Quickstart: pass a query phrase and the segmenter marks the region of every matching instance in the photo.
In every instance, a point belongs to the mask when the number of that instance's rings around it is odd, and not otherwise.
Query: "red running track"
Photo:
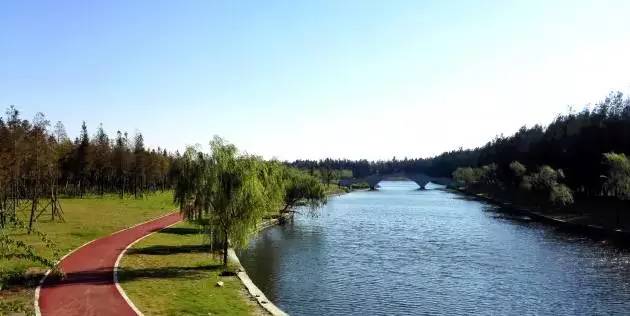
[[[177,213],[173,213],[96,240],[76,250],[62,260],[59,264],[66,276],[63,280],[56,280],[46,278],[40,288],[38,302],[41,315],[61,315],[65,316],[74,315],[136,315],[136,313],[119,292],[114,281],[114,268],[118,257],[130,244],[143,237],[180,221],[182,217]]]

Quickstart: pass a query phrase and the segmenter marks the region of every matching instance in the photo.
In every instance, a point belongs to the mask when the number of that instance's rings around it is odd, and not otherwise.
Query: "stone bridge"
[[[449,178],[444,178],[432,177],[425,174],[399,173],[394,173],[390,174],[376,174],[361,178],[342,179],[339,181],[339,185],[348,187],[356,183],[367,183],[371,190],[375,190],[379,182],[385,179],[392,178],[406,178],[416,183],[421,189],[425,189],[426,185],[430,182],[442,185],[448,185],[453,181]]]

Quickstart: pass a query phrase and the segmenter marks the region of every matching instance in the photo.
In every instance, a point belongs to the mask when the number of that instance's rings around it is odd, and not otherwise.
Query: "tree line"
[[[63,211],[59,200],[59,196],[82,197],[87,194],[103,195],[107,193],[114,193],[122,197],[129,195],[140,197],[147,192],[171,188],[175,163],[177,156],[162,149],[146,149],[142,134],[138,132],[132,138],[125,132],[118,131],[112,139],[107,135],[102,125],[98,126],[95,133],[90,137],[86,123],[82,123],[80,135],[73,140],[69,138],[62,122],[57,122],[53,127],[43,113],[36,114],[33,120],[22,119],[18,110],[13,106],[8,108],[4,117],[0,117],[0,227],[4,226],[8,220],[15,218],[17,212],[25,209],[28,213],[28,231],[32,230],[33,222],[45,213],[54,220],[63,220]]]
[[[38,113],[31,121],[20,118],[20,112],[14,107],[9,107],[5,116],[0,118],[0,259],[26,259],[53,268],[54,261],[37,253],[33,247],[5,233],[5,231],[24,231],[37,236],[46,247],[53,249],[54,257],[58,256],[57,249],[47,236],[36,229],[34,224],[40,216],[49,216],[54,221],[65,221],[60,197],[82,198],[87,195],[114,194],[120,198],[129,197],[142,198],[145,194],[160,190],[174,190],[174,199],[185,218],[204,226],[214,244],[220,244],[223,249],[224,261],[227,265],[227,246],[243,246],[263,217],[290,214],[297,211],[297,206],[308,206],[305,210],[313,210],[326,202],[326,189],[317,178],[277,161],[266,161],[259,157],[240,153],[235,146],[216,136],[211,142],[211,152],[207,153],[196,147],[189,147],[183,154],[171,153],[161,148],[146,149],[142,134],[138,132],[133,137],[119,130],[112,139],[100,124],[91,137],[86,122],[82,123],[80,135],[73,140],[68,137],[63,123],[58,122],[52,127],[44,114]]]
[[[514,161],[526,167],[531,177],[540,172],[550,176],[550,169],[558,173],[556,178],[574,194],[587,197],[612,196],[623,197],[618,186],[612,186],[610,178],[614,178],[617,183],[627,180],[618,180],[619,176],[611,174],[611,163],[605,154],[630,155],[630,100],[620,92],[612,92],[606,98],[592,106],[587,106],[579,111],[572,111],[559,115],[548,126],[536,125],[529,127],[523,126],[515,134],[507,136],[499,135],[481,147],[470,149],[459,149],[443,153],[432,158],[400,159],[394,158],[388,161],[348,160],[344,159],[304,160],[298,160],[287,164],[306,170],[327,168],[352,170],[353,176],[359,178],[372,174],[383,174],[399,172],[422,173],[437,177],[450,177],[459,168],[490,168],[495,181],[503,183],[514,183],[514,171],[510,166]],[[623,161],[623,156],[618,156],[616,161]]]

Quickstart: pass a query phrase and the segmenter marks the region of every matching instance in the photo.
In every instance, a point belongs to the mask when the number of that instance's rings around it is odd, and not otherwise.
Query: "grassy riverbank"
[[[173,315],[192,314],[209,315],[265,315],[269,314],[250,295],[237,276],[223,276],[222,256],[219,249],[212,250],[207,243],[207,237],[197,225],[185,222],[158,232],[144,239],[134,246],[123,256],[119,278],[121,285],[129,297],[144,314]],[[347,193],[347,190],[336,185],[327,185],[325,194],[332,196]],[[279,216],[276,212],[267,215],[259,229],[263,229]],[[225,282],[223,287],[215,286],[218,281]],[[227,270],[236,270],[236,266]]]
[[[187,223],[182,223],[149,236],[132,247],[123,258],[119,277],[121,285],[129,297],[143,313],[151,315],[241,315],[264,314],[255,301],[251,299],[238,278],[234,276],[221,276],[222,270],[221,257],[218,253],[212,254],[203,234],[197,226]],[[215,286],[218,281],[225,282],[223,287]]]
[[[325,194],[328,196],[332,196],[344,194],[349,192],[348,189],[345,188],[336,184],[327,184],[329,185],[324,185],[325,190]]]
[[[620,229],[626,231],[630,231],[630,213],[626,211],[630,208],[630,201],[624,201],[616,199],[603,197],[590,197],[576,196],[574,204],[564,207],[560,207],[538,201],[525,195],[512,192],[485,190],[458,189],[458,191],[468,194],[475,195],[479,195],[499,204],[506,205],[516,209],[523,209],[551,219],[565,222],[571,224],[585,226],[594,226],[603,230],[612,231]]]
[[[126,198],[121,200],[116,196],[97,196],[80,199],[62,199],[61,203],[64,212],[65,222],[51,222],[48,214],[43,215],[35,225],[36,229],[46,234],[56,245],[61,256],[91,240],[108,235],[116,231],[167,213],[174,209],[171,192],[165,192],[148,195],[142,199]],[[0,279],[2,286],[0,293],[0,315],[14,311],[21,311],[29,314],[33,313],[34,288],[46,269],[40,265],[31,261],[14,259],[10,260],[0,260]],[[13,237],[35,247],[38,252],[52,259],[53,250],[47,248],[38,238],[23,231],[10,231],[6,232]],[[27,214],[21,214],[24,218]]]

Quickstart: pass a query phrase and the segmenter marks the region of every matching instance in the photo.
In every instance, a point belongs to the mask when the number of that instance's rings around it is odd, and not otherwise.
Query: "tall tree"
[[[604,153],[604,164],[609,168],[605,177],[604,189],[610,194],[622,200],[630,200],[630,160],[625,154],[609,153]],[[616,210],[616,225],[620,226],[620,213],[618,207]]]
[[[93,169],[94,181],[97,187],[97,192],[101,195],[103,195],[105,191],[105,186],[111,172],[111,157],[110,142],[108,137],[103,128],[102,124],[100,124],[93,139],[92,150]]]
[[[75,175],[77,176],[78,180],[78,188],[80,197],[82,198],[85,192],[87,187],[90,174],[90,163],[91,161],[89,156],[90,154],[90,142],[86,123],[87,122],[83,121],[81,128],[80,138],[79,138],[76,150],[76,157],[75,163],[76,171]]]
[[[630,161],[625,154],[609,153],[604,153],[604,164],[609,168],[605,177],[605,182],[604,186],[608,193],[614,196],[624,200],[630,199]]]
[[[133,153],[134,157],[133,170],[133,189],[135,197],[142,196],[145,183],[146,172],[146,154],[144,146],[144,140],[142,134],[139,132],[137,132],[134,138],[134,149]]]
[[[267,195],[267,190],[265,186],[265,163],[259,158],[252,156],[240,154],[234,145],[226,143],[223,139],[216,137],[211,141],[211,155],[206,155],[189,148],[185,156],[175,195],[175,199],[182,207],[181,211],[189,218],[194,217],[190,214],[200,214],[205,211],[208,215],[209,230],[214,238],[222,244],[224,267],[228,262],[228,248],[230,243],[237,247],[243,246],[261,218],[267,212],[278,211],[270,207],[279,205],[279,201],[272,201],[274,195]]]
[[[33,121],[33,125],[28,135],[30,148],[25,166],[27,169],[27,180],[29,184],[30,192],[30,200],[31,204],[29,217],[28,232],[30,234],[32,230],[36,215],[40,208],[39,200],[46,187],[48,176],[51,175],[50,169],[54,168],[53,156],[47,133],[49,122],[42,113],[37,113]]]

